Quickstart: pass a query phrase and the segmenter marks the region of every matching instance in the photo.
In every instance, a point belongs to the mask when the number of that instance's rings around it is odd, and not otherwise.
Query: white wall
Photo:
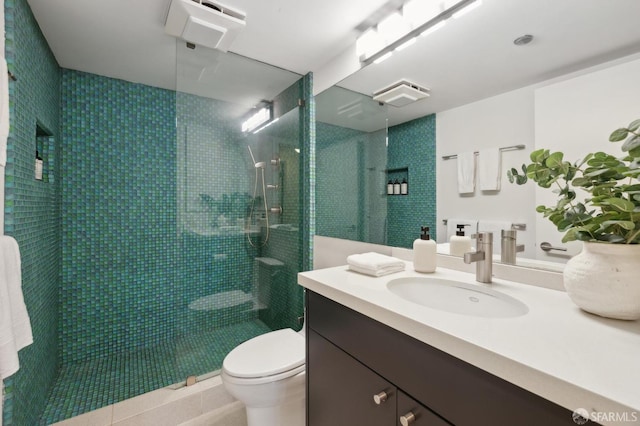
[[[437,202],[438,236],[445,236],[445,229],[441,220],[454,217],[502,220],[527,223],[527,231],[518,233],[518,241],[525,244],[524,257],[563,262],[579,250],[580,243],[561,245],[562,234],[546,219],[534,211],[538,204],[554,204],[555,198],[551,191],[539,189],[531,182],[523,186],[509,184],[506,178],[506,169],[529,162],[529,153],[539,148],[564,151],[566,160],[574,161],[595,150],[618,153],[621,145],[608,142],[608,136],[614,130],[640,117],[640,103],[637,94],[640,83],[640,61],[637,55],[602,65],[439,113],[436,115],[437,157]],[[442,160],[442,156],[480,148],[513,145],[526,144],[526,150],[502,152],[502,190],[496,193],[483,193],[477,189],[473,196],[459,195],[457,191],[457,160]],[[538,248],[539,243],[544,241],[569,248],[568,255],[548,254]]]
[[[640,118],[640,59],[620,64],[563,81],[541,87],[535,91],[535,142],[537,148],[546,148],[552,151],[562,150],[566,160],[573,162],[584,157],[589,152],[603,151],[618,156],[622,155],[620,148],[623,142],[615,143],[608,142],[609,134],[617,128],[628,125],[631,121]],[[536,239],[541,242],[547,241],[554,245],[566,247],[569,255],[575,254],[580,250],[581,244],[577,242],[566,244],[561,243],[562,235],[548,220],[538,214],[536,228]],[[550,191],[536,188],[536,199],[538,204],[555,205],[556,197]],[[547,255],[540,251],[538,258],[546,258]]]
[[[485,220],[503,220],[515,223],[526,223],[527,231],[518,231],[518,242],[526,245],[523,257],[535,257],[533,248],[535,233],[531,231],[535,221],[535,209],[533,205],[534,189],[532,185],[519,186],[508,182],[505,171],[509,168],[518,167],[527,161],[534,145],[534,117],[533,110],[534,88],[528,87],[436,114],[437,217],[439,242],[445,242],[446,228],[442,223],[443,219],[458,218]],[[457,188],[457,159],[443,160],[441,156],[484,148],[525,144],[527,149],[518,151],[506,151],[502,153],[501,191],[481,192],[476,184],[476,192],[471,195],[459,195]],[[494,241],[494,244],[500,244],[498,235]]]

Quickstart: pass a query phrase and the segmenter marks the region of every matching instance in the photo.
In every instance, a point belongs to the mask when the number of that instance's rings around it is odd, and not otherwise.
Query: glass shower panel
[[[220,369],[224,358],[231,349],[252,337],[275,329],[295,326],[291,319],[302,313],[302,296],[297,289],[296,275],[299,270],[299,204],[298,159],[293,154],[299,146],[298,107],[294,104],[285,115],[282,92],[297,90],[298,75],[230,53],[224,53],[200,47],[191,50],[179,41],[177,51],[178,58],[176,99],[178,158],[177,229],[179,256],[174,289],[175,311],[175,362],[178,381],[194,376],[214,374]],[[267,126],[258,131],[242,132],[242,123],[256,111],[255,105],[267,105],[279,115],[266,122]]]
[[[259,255],[255,260],[254,283],[260,307],[258,314],[258,319],[272,329],[290,328],[301,329],[297,318],[302,315],[303,300],[301,287],[297,286],[297,274],[301,269],[300,180],[299,108],[295,108],[285,114],[274,124],[256,134],[247,137],[247,143],[254,149],[258,147],[261,157],[255,157],[258,162],[265,161],[265,186],[261,189],[258,178],[258,197],[266,194],[267,214],[253,214],[252,223],[259,222],[261,229],[262,244]]]
[[[318,235],[382,244],[386,243],[387,231],[386,227],[387,207],[386,184],[389,176],[386,170],[387,157],[386,130],[386,107],[375,102],[368,96],[335,86],[316,96],[317,121],[316,126],[316,229]]]

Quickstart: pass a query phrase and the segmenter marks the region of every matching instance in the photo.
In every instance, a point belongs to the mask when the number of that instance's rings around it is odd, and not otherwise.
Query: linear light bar
[[[263,107],[253,114],[246,120],[242,124],[242,132],[251,132],[256,129],[260,127],[271,120],[272,116],[272,112],[270,107]]]
[[[452,17],[458,17],[481,4],[481,0],[447,0],[428,3],[424,0],[411,0],[403,7],[402,12],[396,11],[380,22],[375,28],[371,27],[356,40],[356,52],[362,64],[367,65],[374,63],[379,63],[388,58],[394,50],[401,50],[410,45],[415,38],[421,35],[426,35],[443,26],[446,20]]]

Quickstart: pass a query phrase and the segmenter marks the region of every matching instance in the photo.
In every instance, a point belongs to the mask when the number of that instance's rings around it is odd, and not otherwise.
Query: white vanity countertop
[[[494,278],[492,285],[476,283],[474,274],[439,268],[432,274],[421,274],[413,271],[411,262],[407,262],[406,271],[376,278],[349,271],[346,265],[300,273],[297,280],[302,286],[502,378],[571,410],[583,408],[592,413],[600,413],[599,422],[603,424],[640,424],[640,321],[623,321],[607,319],[583,312],[570,300],[566,293]],[[387,282],[395,278],[421,276],[451,279],[489,287],[518,299],[528,306],[529,312],[523,316],[508,318],[489,318],[470,316],[440,311],[409,302],[390,292],[386,287]],[[624,421],[610,420],[617,416],[623,416]]]

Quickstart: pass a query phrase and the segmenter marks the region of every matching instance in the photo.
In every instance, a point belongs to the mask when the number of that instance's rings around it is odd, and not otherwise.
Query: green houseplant
[[[583,242],[583,251],[568,261],[564,273],[564,282],[567,292],[573,301],[584,310],[606,317],[632,320],[640,318],[640,238],[640,118],[627,126],[616,130],[608,137],[611,142],[625,141],[621,148],[624,155],[617,157],[603,152],[589,153],[580,161],[573,163],[565,160],[563,153],[540,149],[530,153],[531,164],[522,165],[522,173],[513,168],[507,172],[509,181],[521,185],[532,179],[540,188],[553,190],[557,195],[557,203],[553,206],[539,205],[536,210],[550,220],[564,235],[562,242],[578,240]]]
[[[543,188],[552,188],[558,195],[558,200],[555,206],[538,206],[536,210],[553,222],[561,232],[565,232],[563,242],[575,240],[633,244],[640,244],[640,153],[640,119],[634,121],[627,127],[615,130],[608,139],[614,143],[627,139],[621,148],[625,155],[620,159],[604,152],[589,153],[580,162],[572,163],[564,160],[563,152],[551,152],[545,149],[540,149],[531,153],[531,163],[522,167],[522,175],[514,167],[506,173],[511,183],[524,184],[529,178]],[[577,198],[577,190],[585,191],[591,195],[582,201]]]

